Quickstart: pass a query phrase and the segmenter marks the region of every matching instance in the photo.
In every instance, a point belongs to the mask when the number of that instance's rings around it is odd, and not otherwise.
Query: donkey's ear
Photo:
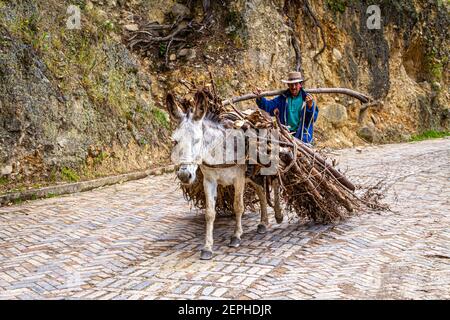
[[[176,102],[174,97],[173,94],[169,93],[168,93],[166,97],[166,106],[171,118],[175,121],[179,121],[183,118],[184,114]]]
[[[195,107],[195,109],[193,119],[196,120],[200,120],[206,115],[208,107],[208,101],[207,97],[204,92],[200,91],[198,91],[195,95],[194,101]]]

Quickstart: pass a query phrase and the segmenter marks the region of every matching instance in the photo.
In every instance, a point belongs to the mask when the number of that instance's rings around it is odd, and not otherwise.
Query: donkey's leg
[[[253,186],[258,197],[260,204],[261,215],[260,216],[260,222],[257,227],[257,231],[259,234],[263,234],[267,232],[267,230],[269,223],[268,224],[267,200],[263,185],[259,184],[254,181],[250,179],[246,180]]]
[[[242,223],[241,219],[244,211],[244,197],[245,179],[243,176],[242,179],[238,179],[234,184],[234,210],[236,222],[235,231],[231,239],[229,247],[237,247],[240,245],[241,237],[243,232],[242,227]]]
[[[258,195],[260,209],[261,211],[261,220],[256,231],[261,234],[263,234],[267,232],[267,228],[269,225],[269,217],[267,213],[267,201],[266,194],[264,190],[264,186],[250,179],[246,179],[252,186],[255,190],[257,197]]]
[[[205,179],[204,182],[204,189],[206,200],[206,215],[205,213],[206,226],[205,247],[201,250],[201,254],[200,259],[204,260],[208,260],[212,258],[213,252],[212,254],[213,242],[213,231],[215,218],[216,214],[215,207],[217,192],[217,181],[209,181]]]
[[[263,185],[255,184],[255,190],[257,194],[260,201],[260,209],[261,211],[260,222],[257,227],[257,232],[260,234],[264,234],[268,231],[267,230],[269,224],[268,219],[267,205],[268,207],[267,200],[267,199]]]
[[[277,178],[275,178],[272,183],[272,185],[274,192],[274,205],[275,217],[276,221],[278,224],[282,223],[283,219],[283,214],[280,202],[280,187],[279,182]]]

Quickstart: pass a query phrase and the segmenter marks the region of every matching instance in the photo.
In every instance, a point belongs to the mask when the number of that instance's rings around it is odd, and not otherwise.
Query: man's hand
[[[253,92],[257,97],[257,99],[259,99],[262,97],[260,96],[262,91],[259,87],[256,87],[253,91]]]
[[[305,100],[309,109],[311,109],[313,104],[313,98],[311,94],[307,93],[306,100]]]

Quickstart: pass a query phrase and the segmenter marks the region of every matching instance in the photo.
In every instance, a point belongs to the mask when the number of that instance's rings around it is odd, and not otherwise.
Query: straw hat
[[[284,83],[295,83],[302,82],[306,81],[303,77],[301,73],[302,72],[293,71],[295,72],[289,72],[288,75],[288,79],[286,80],[280,80]]]

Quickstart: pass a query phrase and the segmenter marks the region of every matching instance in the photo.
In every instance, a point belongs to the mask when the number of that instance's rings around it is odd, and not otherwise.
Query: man
[[[267,112],[272,116],[274,116],[274,111],[278,109],[281,123],[288,126],[290,132],[295,135],[295,137],[307,143],[313,143],[313,126],[317,118],[319,110],[311,95],[305,92],[303,85],[304,80],[300,72],[289,72],[287,80],[282,80],[283,83],[287,83],[289,88],[285,93],[271,100],[268,100],[263,97],[259,97],[256,100],[258,107]],[[257,88],[254,92],[258,97],[261,94],[261,89]]]

